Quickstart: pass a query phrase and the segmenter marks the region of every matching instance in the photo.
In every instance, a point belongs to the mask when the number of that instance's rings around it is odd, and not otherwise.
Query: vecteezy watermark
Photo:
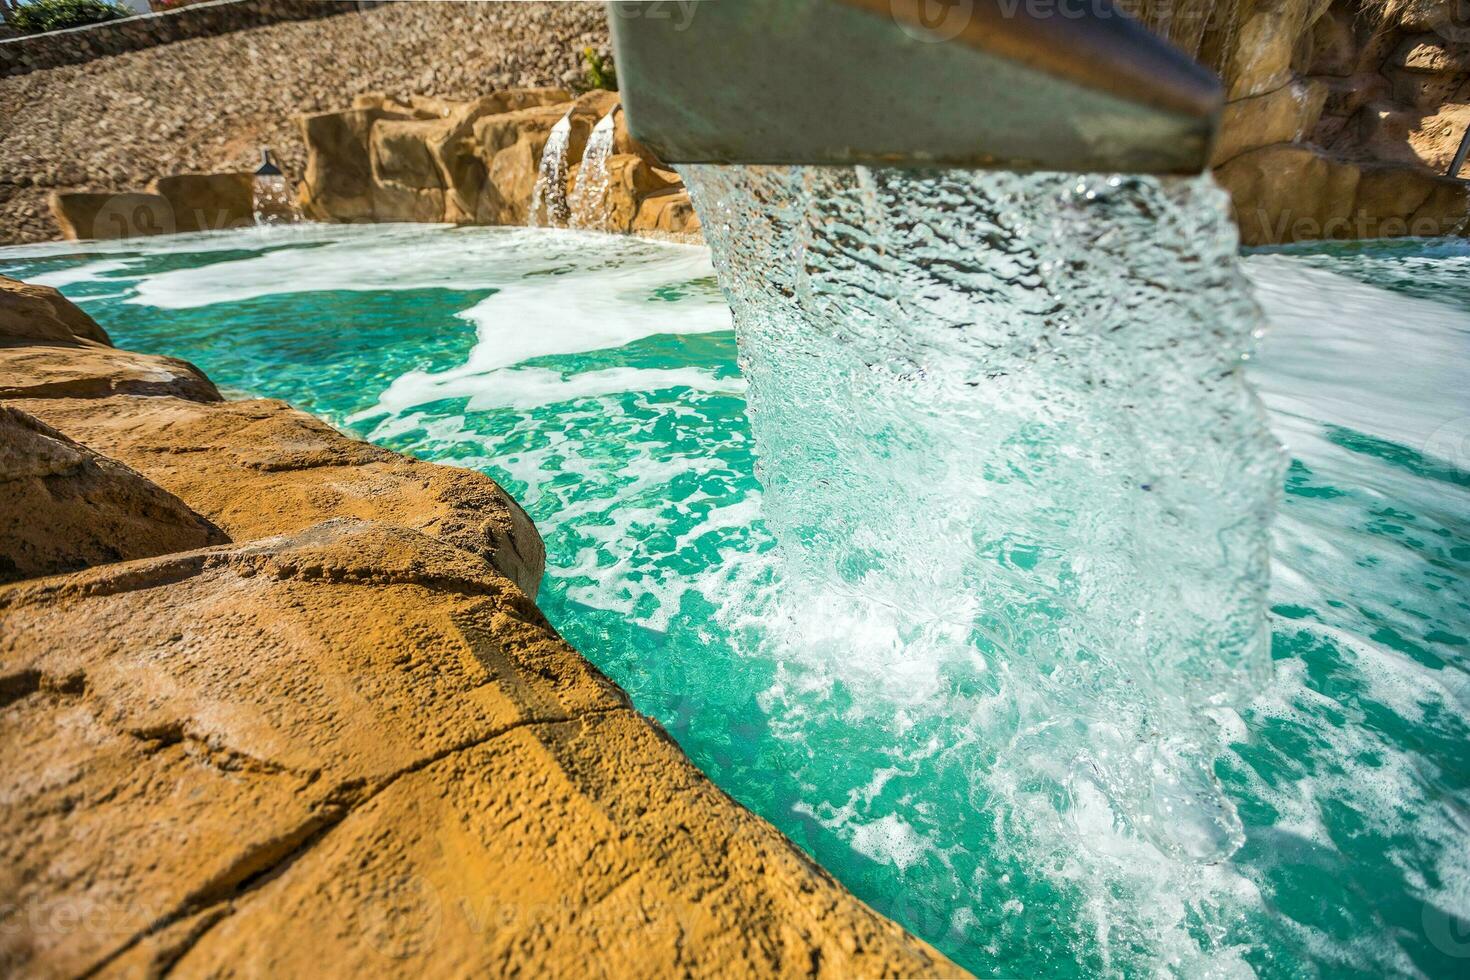
[[[406,873],[391,883],[388,896],[371,898],[363,912],[364,938],[373,949],[389,959],[405,959],[422,955],[438,936],[443,924],[444,907],[438,890],[423,877]]]
[[[889,7],[892,20],[908,36],[921,42],[940,42],[952,40],[967,28],[974,17],[975,0],[890,0]]]
[[[1425,902],[1423,906],[1422,923],[1426,937],[1437,950],[1451,957],[1460,958],[1470,958],[1470,921],[1447,911],[1430,902]]]
[[[1422,448],[1424,455],[1433,457],[1448,463],[1461,471],[1470,471],[1470,417],[1460,417],[1442,424],[1429,434]]]
[[[93,218],[90,237],[94,239],[121,239],[174,233],[177,229],[177,223],[172,209],[163,198],[145,194],[126,193],[113,196],[99,206]]]
[[[923,42],[940,42],[952,40],[968,28],[978,15],[992,19],[1009,20],[1021,18],[1038,21],[1052,19],[1075,20],[1102,20],[1128,18],[1148,23],[1161,33],[1175,32],[1178,27],[1206,23],[1212,16],[1224,16],[1222,8],[1192,0],[887,0],[893,22],[910,37]]]
[[[84,203],[68,206],[67,210],[75,214],[76,230],[79,236],[102,240],[126,239],[194,231],[213,231],[252,226],[255,222],[253,211],[241,213],[229,208],[176,208],[162,195],[145,192],[125,192],[109,196],[100,202],[88,216],[86,209],[96,198],[91,195],[80,195]]]
[[[1299,214],[1288,209],[1273,212],[1265,207],[1237,212],[1237,219],[1243,239],[1260,243],[1274,243],[1315,240],[1386,238],[1397,237],[1435,237],[1455,232],[1455,224],[1445,219],[1431,215],[1408,218],[1397,216],[1375,216],[1359,210],[1350,215],[1327,218]]]
[[[681,32],[687,29],[692,22],[698,5],[706,0],[612,0],[607,6],[611,14],[621,19],[667,20],[672,22],[673,30]]]

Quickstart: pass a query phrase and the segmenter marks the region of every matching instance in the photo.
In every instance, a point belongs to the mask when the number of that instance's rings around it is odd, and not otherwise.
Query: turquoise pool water
[[[851,663],[809,652],[836,648],[863,626],[786,607],[765,529],[728,314],[703,249],[549,231],[391,226],[301,227],[92,245],[44,245],[0,250],[0,273],[57,285],[91,312],[122,346],[191,358],[231,392],[283,398],[363,437],[425,458],[483,470],[501,481],[534,515],[549,547],[540,605],[567,638],[626,688],[720,786],[779,827],[858,894],[980,975],[1463,976],[1470,972],[1470,603],[1470,244],[1414,241],[1290,249],[1248,256],[1246,266],[1272,327],[1250,370],[1292,459],[1273,542],[1273,677],[1249,704],[1215,713],[1225,752],[1216,773],[1245,821],[1246,843],[1228,862],[1203,865],[1165,855],[1120,828],[1089,798],[1048,799],[993,772],[968,720],[994,706],[992,683],[980,663]],[[1044,754],[1045,734],[1016,732]]]

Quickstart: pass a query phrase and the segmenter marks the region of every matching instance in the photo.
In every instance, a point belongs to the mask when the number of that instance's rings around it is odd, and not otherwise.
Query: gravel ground
[[[301,175],[305,154],[293,119],[299,113],[346,107],[357,93],[376,92],[470,98],[501,87],[570,84],[582,76],[581,50],[589,44],[607,55],[609,37],[599,3],[395,2],[367,11],[307,22],[285,23],[217,37],[192,40],[0,80],[0,244],[48,240],[60,236],[45,201],[50,189],[107,190],[139,189],[158,174],[254,168],[260,146],[271,146],[289,174]]]

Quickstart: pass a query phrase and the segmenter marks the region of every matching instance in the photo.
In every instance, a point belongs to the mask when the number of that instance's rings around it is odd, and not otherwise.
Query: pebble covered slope
[[[192,171],[219,172],[253,167],[261,145],[270,146],[293,177],[304,170],[304,149],[293,117],[344,105],[357,93],[416,94],[465,99],[512,86],[570,85],[582,77],[581,50],[588,45],[608,54],[607,28],[600,3],[514,3],[388,3],[365,12],[306,22],[285,23],[211,38],[195,39],[0,81],[0,244],[39,241],[60,237],[45,200],[51,189],[123,190],[140,187],[157,175]]]

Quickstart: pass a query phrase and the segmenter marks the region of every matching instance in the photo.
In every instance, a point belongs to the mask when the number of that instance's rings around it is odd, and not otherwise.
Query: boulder
[[[183,360],[116,349],[88,341],[69,345],[43,344],[28,346],[0,346],[0,399],[90,398],[122,393],[141,395],[168,395],[198,401],[220,401],[218,389],[195,366]]]
[[[1437,75],[1470,73],[1470,43],[1458,43],[1452,42],[1437,34],[1423,34],[1405,37],[1391,59],[1393,65],[1407,71]]]
[[[1242,0],[1238,14],[1239,20],[1222,75],[1226,84],[1228,99],[1232,100],[1265,94],[1281,87],[1292,79],[1292,61],[1298,42],[1326,6],[1316,0]]]
[[[131,469],[78,444],[21,411],[0,404],[0,583],[83,569],[96,565],[199,548],[227,541],[223,533],[176,498]]]
[[[1358,41],[1352,12],[1344,9],[1330,9],[1314,22],[1309,33],[1309,53],[1307,57],[1306,72],[1310,75],[1341,77],[1350,77],[1357,69]]]
[[[1276,143],[1300,141],[1312,132],[1321,115],[1328,90],[1326,85],[1316,80],[1291,81],[1270,93],[1229,102],[1223,110],[1220,132],[1212,159],[1212,166],[1217,166],[1248,150]]]
[[[238,541],[292,533],[335,516],[389,522],[423,532],[466,551],[489,563],[529,596],[535,597],[544,567],[544,547],[531,519],[491,478],[475,472],[421,462],[345,436],[324,423],[281,402],[262,400],[204,403],[169,397],[120,396],[102,399],[58,399],[25,403],[27,409],[68,436],[128,465],[188,503]]]
[[[601,230],[623,233],[633,230],[642,202],[650,196],[682,188],[676,175],[651,166],[642,158],[633,154],[614,154],[607,159],[607,186],[600,210],[602,217]]]
[[[306,169],[298,191],[298,205],[304,217],[312,220],[342,222],[368,222],[374,220],[372,167],[368,146],[372,124],[386,113],[378,107],[365,107],[341,111],[322,112],[299,117],[302,137],[308,151]]]
[[[1331,231],[1347,229],[1359,172],[1356,166],[1336,162],[1307,147],[1283,144],[1252,150],[1238,156],[1215,171],[1216,179],[1230,192],[1235,216],[1243,245],[1273,244],[1308,239],[1345,236]]]
[[[410,530],[338,519],[291,536],[154,558],[0,588],[1,742],[9,748],[0,783],[0,883],[9,911],[0,954],[7,975],[438,975],[959,976],[963,971],[858,901],[781,835],[720,792],[615,687],[557,636],[527,597],[474,556]]]
[[[654,232],[679,236],[692,236],[700,234],[700,223],[687,191],[682,188],[671,188],[644,198],[641,202],[631,230],[635,232]]]
[[[165,198],[158,194],[129,192],[113,193],[52,191],[48,199],[50,208],[64,238],[73,240],[118,239],[175,233],[176,229],[173,209]]]
[[[564,117],[571,116],[567,153],[569,166],[580,162],[593,126],[616,104],[616,94],[598,91],[584,95],[571,104],[551,105],[476,118],[469,140],[460,144],[461,153],[468,152],[479,160],[479,167],[466,167],[462,161],[445,169],[483,173],[483,182],[471,180],[456,186],[455,205],[450,221],[472,216],[473,223],[525,225],[542,155],[552,128]]]
[[[459,224],[525,225],[544,149],[552,128],[569,116],[568,169],[578,165],[593,127],[619,104],[616,92],[591,91],[573,100],[559,89],[512,89],[463,103],[417,97],[400,102],[377,95],[358,96],[350,110],[309,115],[300,121],[308,150],[307,176],[299,197],[304,214],[317,220],[449,222]],[[609,197],[608,230],[628,231],[643,197],[679,183],[677,175],[662,170],[650,151],[630,138],[619,114],[615,122],[614,147],[618,158],[618,187]]]
[[[173,211],[173,227],[179,232],[205,231],[254,226],[254,177],[250,171],[214,174],[181,174],[156,178],[147,187],[148,192],[161,196]]]
[[[0,274],[0,345],[8,345],[16,342],[37,343],[88,341],[103,345],[111,345],[108,335],[91,317],[53,288],[25,283]]]
[[[438,222],[445,219],[445,182],[429,145],[448,128],[445,119],[381,119],[372,126],[369,138],[369,154],[373,179],[372,204],[374,220],[382,221]]]
[[[1244,245],[1273,244],[1313,239],[1451,235],[1463,233],[1470,218],[1470,184],[1440,176],[1418,165],[1360,164],[1331,158],[1310,147],[1284,144],[1245,152],[1216,170],[1216,177],[1231,194],[1236,218]]]

